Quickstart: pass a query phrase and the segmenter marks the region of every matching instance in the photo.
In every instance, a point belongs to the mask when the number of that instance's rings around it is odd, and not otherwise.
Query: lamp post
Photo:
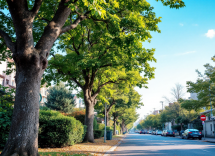
[[[161,104],[162,102],[162,114],[163,112],[163,101],[160,101]],[[162,122],[162,131],[164,128],[164,124]]]

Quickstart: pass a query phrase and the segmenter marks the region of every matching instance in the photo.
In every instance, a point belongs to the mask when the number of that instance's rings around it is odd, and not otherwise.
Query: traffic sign
[[[205,115],[201,115],[200,118],[203,122],[204,121],[206,120],[206,116]]]

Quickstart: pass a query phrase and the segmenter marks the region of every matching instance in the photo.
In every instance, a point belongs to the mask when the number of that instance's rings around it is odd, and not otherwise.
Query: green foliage
[[[65,115],[70,116],[71,116],[75,118],[77,120],[79,120],[83,125],[85,121],[85,110],[78,110],[73,112]]]
[[[119,135],[121,131],[121,129],[120,125],[116,125],[116,130],[118,130]]]
[[[113,131],[113,127],[111,126],[106,126],[106,131]]]
[[[104,136],[104,130],[94,130],[94,137],[95,139],[100,138]]]
[[[47,97],[47,102],[45,104],[47,107],[53,110],[58,110],[67,113],[71,113],[73,110],[74,106],[74,102],[72,94],[72,92],[67,89],[63,83],[58,84],[60,85],[55,85],[54,87],[50,87],[49,89],[49,93]]]
[[[40,110],[40,117],[39,121],[40,125],[39,130],[39,145],[42,147],[62,147],[66,146],[73,145],[76,143],[81,142],[83,137],[84,132],[84,128],[80,121],[77,120],[72,117],[67,117],[56,111],[48,111]]]
[[[198,93],[197,98],[199,99],[197,100],[185,100],[183,103],[183,107],[187,109],[188,110],[194,109],[194,110],[198,111],[202,108],[204,107],[209,108],[210,106],[210,101],[213,107],[215,107],[215,67],[208,64],[204,65],[204,66],[206,69],[204,75],[203,75],[197,70],[198,75],[199,77],[196,82],[194,82],[188,81],[187,84],[188,92],[194,93]],[[212,57],[213,61],[215,61],[214,57],[213,59]]]
[[[94,117],[93,124],[93,129],[96,130],[98,129],[98,126],[97,121]]]
[[[105,124],[99,123],[98,126],[98,130],[104,130]]]
[[[52,110],[49,108],[44,106],[40,106],[40,110]]]
[[[7,140],[9,134],[11,121],[12,119],[14,101],[14,89],[10,89],[7,87],[3,87],[1,84],[0,86],[0,141],[0,148],[3,148]]]

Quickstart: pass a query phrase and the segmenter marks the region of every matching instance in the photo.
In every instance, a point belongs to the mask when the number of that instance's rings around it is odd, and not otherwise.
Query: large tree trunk
[[[90,97],[86,94],[84,94],[84,99],[86,108],[85,123],[86,127],[87,125],[87,132],[85,136],[85,139],[83,140],[90,142],[92,142],[93,144],[94,140],[93,126],[94,114],[94,105],[95,101],[90,100]]]
[[[116,118],[114,116],[114,130],[113,135],[116,135]]]
[[[27,155],[35,156],[39,155],[38,152],[38,139],[39,117],[39,94],[41,81],[41,77],[43,73],[43,67],[41,67],[40,59],[38,56],[30,55],[27,59],[21,62],[15,58],[16,68],[16,89],[15,102],[14,107],[13,116],[10,129],[9,137],[1,155],[2,156],[8,156],[12,155],[16,156]]]

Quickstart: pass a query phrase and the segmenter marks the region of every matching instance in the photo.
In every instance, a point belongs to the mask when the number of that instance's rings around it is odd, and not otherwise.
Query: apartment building
[[[12,88],[14,89],[16,88],[15,79],[15,75],[16,75],[15,71],[10,74],[11,75],[6,75],[5,71],[6,71],[8,67],[7,68],[7,63],[9,62],[13,62],[13,60],[9,58],[5,61],[1,61],[0,64],[0,84],[6,87]],[[41,88],[40,89],[40,93],[42,97],[40,104],[42,106],[44,105],[44,101],[45,103],[47,99],[47,95],[48,89],[45,85]]]

